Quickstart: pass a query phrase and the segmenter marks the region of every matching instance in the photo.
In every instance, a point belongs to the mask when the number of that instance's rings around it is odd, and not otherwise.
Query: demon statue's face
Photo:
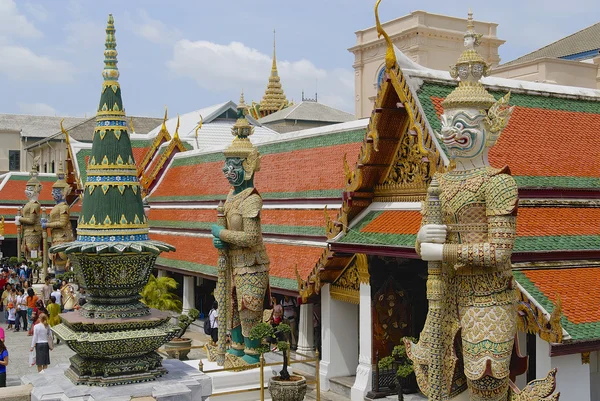
[[[57,204],[65,201],[64,191],[60,188],[52,188],[52,196],[54,200]]]
[[[441,134],[437,134],[444,144],[448,152],[448,156],[453,159],[471,159],[477,157],[485,150],[486,144],[486,133],[485,120],[486,114],[475,109],[466,109],[462,110],[447,110],[441,117]]]
[[[226,160],[223,169],[222,169],[225,176],[229,182],[233,187],[237,187],[241,186],[244,182],[245,178],[245,172],[242,159],[235,157],[226,158]]]

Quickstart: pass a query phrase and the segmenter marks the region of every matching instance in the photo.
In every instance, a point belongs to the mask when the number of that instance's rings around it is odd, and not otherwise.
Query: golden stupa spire
[[[288,106],[289,102],[288,102],[283,90],[278,73],[276,59],[276,50],[275,29],[274,31],[273,52],[272,67],[266,91],[260,103],[260,116],[263,117],[282,109]]]

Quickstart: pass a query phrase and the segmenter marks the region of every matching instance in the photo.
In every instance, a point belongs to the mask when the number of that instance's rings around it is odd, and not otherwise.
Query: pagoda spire
[[[85,183],[82,210],[77,230],[78,236],[74,245],[86,243],[90,244],[112,243],[109,247],[119,244],[126,248],[132,243],[146,242],[155,243],[148,238],[148,225],[142,201],[140,184],[137,177],[137,168],[134,160],[118,78],[116,40],[113,15],[109,15],[107,24],[104,56],[103,81],[99,105],[97,111],[92,147],[87,169],[87,178]],[[158,251],[154,243],[151,248]],[[158,249],[170,249],[166,246]]]
[[[276,42],[275,31],[274,29],[273,46],[273,53],[271,73],[269,79],[265,93],[260,103],[260,116],[263,117],[271,114],[288,106],[289,103],[284,93],[278,73],[276,58]]]
[[[276,54],[276,32],[274,28],[273,35],[273,48],[272,67],[272,75],[274,71],[274,73],[277,74]]]

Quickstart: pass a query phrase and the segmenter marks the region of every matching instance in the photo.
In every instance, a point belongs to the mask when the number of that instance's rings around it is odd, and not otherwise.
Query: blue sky
[[[270,69],[273,29],[277,29],[277,56],[283,87],[289,99],[300,100],[302,88],[310,96],[318,89],[320,102],[353,112],[353,55],[346,50],[355,43],[354,31],[374,25],[373,0],[257,0],[253,1],[163,0],[45,0],[0,0],[0,79],[3,94],[0,98],[0,113],[89,116],[95,112],[99,98],[107,13],[114,14],[124,102],[128,115],[161,116],[166,104],[171,114],[183,113],[228,100],[238,101],[240,90],[244,89],[246,101],[259,100],[265,89]],[[472,7],[475,19],[499,23],[498,36],[507,41],[500,49],[501,60],[508,61],[600,21],[600,11],[595,0],[547,1],[538,0],[491,2],[424,0],[417,2],[383,0],[379,13],[384,22],[418,9],[434,13],[462,16]]]

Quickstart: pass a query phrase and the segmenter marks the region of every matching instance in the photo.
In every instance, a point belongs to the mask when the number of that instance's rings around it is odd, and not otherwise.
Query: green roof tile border
[[[571,337],[572,339],[577,341],[584,340],[591,340],[600,338],[600,322],[596,322],[576,324],[572,322],[563,314],[561,318],[561,323],[563,327]],[[522,272],[517,270],[513,270],[513,274],[516,280],[548,313],[552,313],[554,309],[554,303]]]
[[[342,189],[337,189],[335,190],[311,190],[295,192],[260,192],[263,199],[300,199],[307,198],[311,199],[318,198],[341,198]],[[212,200],[217,201],[226,199],[227,194],[214,194],[212,195],[173,196],[150,196],[149,199],[150,203],[155,202],[165,202],[172,201],[176,202],[195,201],[210,201]]]
[[[186,271],[195,272],[215,277],[217,276],[217,268],[214,266],[199,264],[191,262],[158,257],[156,261],[156,264],[167,267],[175,268]],[[292,279],[270,276],[270,285],[272,288],[276,288],[288,290],[297,291],[298,287],[297,281]]]
[[[582,177],[560,176],[513,176],[519,188],[551,187],[554,188],[566,188],[570,189],[585,188],[593,188],[595,189],[600,188],[600,177]]]
[[[335,133],[280,142],[271,144],[257,145],[261,155],[281,153],[339,145],[350,143],[361,142],[363,141],[366,129],[360,129],[358,130],[344,131]],[[212,162],[223,161],[224,157],[222,151],[214,153],[183,157],[174,159],[171,167],[187,166],[192,165]]]
[[[24,206],[27,202],[27,200],[6,200],[2,199],[1,201],[0,199],[0,205],[5,204],[11,204],[22,205]],[[56,205],[54,204],[56,203],[52,200],[40,200],[38,201],[41,205],[46,206]]]
[[[262,224],[262,232],[270,234],[298,235],[315,236],[325,236],[325,227],[311,226],[298,226],[282,225]],[[204,230],[208,231],[215,222],[202,222],[196,221],[192,222],[188,221],[160,220],[150,220],[149,224],[151,228],[179,228],[200,230]]]
[[[13,181],[28,181],[31,177],[28,175],[11,175],[11,176],[8,182]],[[52,176],[38,176],[38,180],[42,182],[54,182],[58,179],[56,175]]]
[[[568,235],[562,236],[558,236],[521,236],[516,238],[515,243],[514,252],[556,251],[588,250],[600,250],[600,235]]]

